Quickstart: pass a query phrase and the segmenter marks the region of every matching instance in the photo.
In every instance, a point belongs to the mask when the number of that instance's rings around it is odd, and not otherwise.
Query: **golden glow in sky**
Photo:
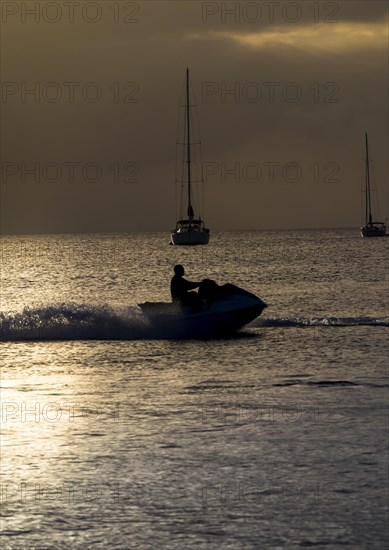
[[[385,47],[388,39],[388,27],[386,22],[368,23],[340,23],[335,25],[321,24],[296,28],[278,27],[259,32],[210,31],[204,35],[198,34],[192,36],[199,39],[204,38],[229,39],[240,45],[247,46],[254,48],[273,46],[282,46],[310,50],[320,50],[336,52],[376,47]]]

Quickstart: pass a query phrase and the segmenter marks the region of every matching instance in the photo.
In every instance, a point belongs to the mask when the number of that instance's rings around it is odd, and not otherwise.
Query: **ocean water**
[[[189,248],[168,246],[168,234],[68,235],[2,238],[0,341],[2,372],[2,548],[7,549],[228,549],[386,549],[388,542],[388,283],[387,276],[389,239],[361,239],[357,230],[214,233],[207,247]],[[173,264],[183,263],[188,279],[212,278],[221,283],[232,282],[260,296],[269,306],[260,317],[234,337],[204,340],[162,339],[158,327],[150,327],[136,305],[144,300],[167,301]]]

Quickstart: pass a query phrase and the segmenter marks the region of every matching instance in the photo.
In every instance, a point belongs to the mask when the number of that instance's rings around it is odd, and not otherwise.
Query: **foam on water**
[[[252,323],[252,326],[261,327],[298,327],[316,327],[320,326],[337,327],[368,326],[376,326],[389,327],[389,317],[368,317],[364,316],[358,317],[328,317],[290,318],[263,318],[258,319]]]
[[[21,313],[0,314],[0,333],[2,341],[45,340],[92,340],[129,339],[152,338],[151,328],[147,320],[136,306],[116,308],[106,305],[95,305],[67,303],[38,307],[25,307]]]
[[[153,339],[174,337],[174,328],[169,332],[169,326],[153,327],[137,306],[115,307],[105,304],[99,305],[66,303],[37,307],[27,307],[18,313],[0,313],[0,340],[5,341],[48,340],[118,340]],[[310,327],[389,326],[389,318],[359,317],[313,317],[311,318],[259,318],[249,325],[254,328],[303,328]]]

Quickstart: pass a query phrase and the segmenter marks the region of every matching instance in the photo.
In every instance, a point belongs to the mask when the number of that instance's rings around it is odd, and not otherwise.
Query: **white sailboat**
[[[187,193],[186,198],[186,217],[181,216],[171,234],[171,244],[176,245],[203,245],[208,244],[210,236],[210,230],[205,227],[205,223],[200,216],[195,216],[193,205],[192,170],[191,145],[191,128],[190,109],[195,105],[191,105],[190,100],[189,69],[186,70],[185,117],[184,142],[181,144],[185,146],[183,163],[186,165],[184,172],[186,173],[186,179],[181,181],[182,185],[182,191]],[[201,167],[201,175],[202,173],[202,165]]]
[[[370,175],[369,164],[368,141],[368,137],[366,132],[365,137],[366,161],[365,174],[365,225],[361,227],[361,237],[381,237],[386,235],[386,227],[385,222],[373,221],[371,205],[371,196]]]

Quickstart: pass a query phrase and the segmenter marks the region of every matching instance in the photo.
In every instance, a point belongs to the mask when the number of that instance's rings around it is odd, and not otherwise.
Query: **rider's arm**
[[[198,282],[192,282],[185,280],[185,286],[186,290],[191,290],[195,288],[199,287],[200,283]]]

